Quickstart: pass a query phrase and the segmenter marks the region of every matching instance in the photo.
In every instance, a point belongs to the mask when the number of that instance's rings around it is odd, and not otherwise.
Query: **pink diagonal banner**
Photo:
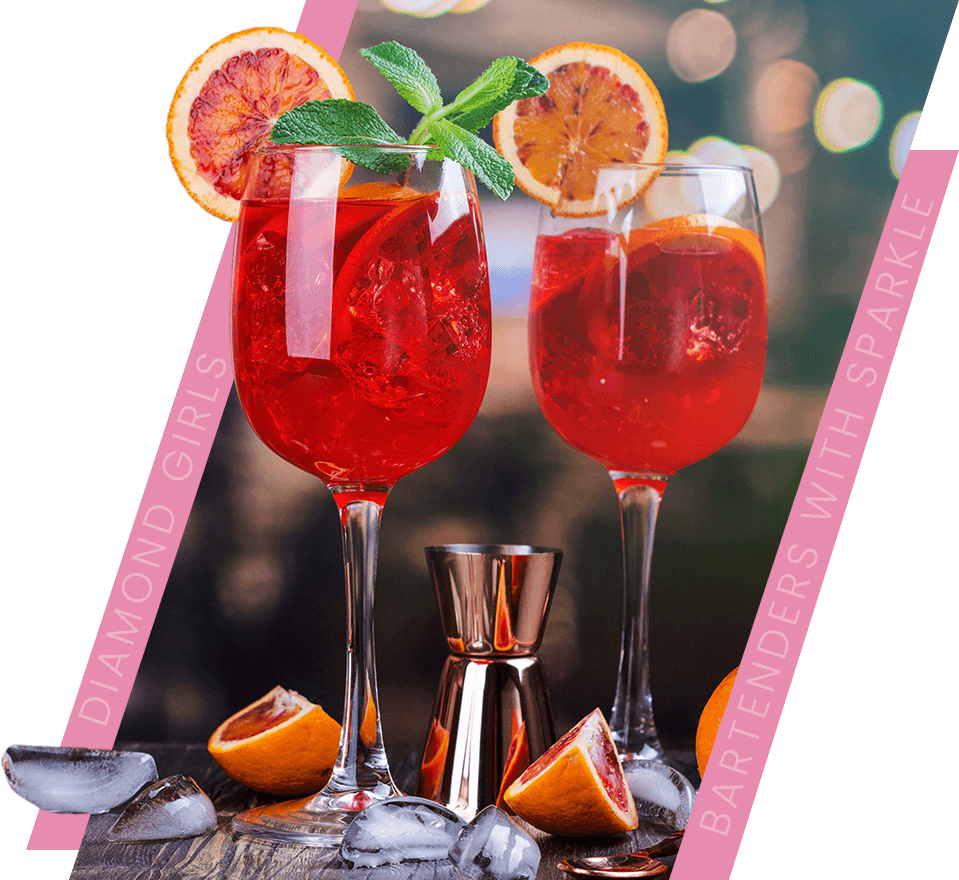
[[[822,582],[830,558],[957,154],[953,151],[911,151],[905,165],[826,405],[717,737],[673,873],[674,880],[725,880],[730,876]]]
[[[120,565],[62,742],[66,746],[112,748],[169,575],[233,381],[229,326],[230,284],[234,234],[230,231],[201,320]],[[355,12],[357,0],[307,0],[296,29],[339,59]],[[27,849],[78,850],[89,818],[85,815],[52,814],[40,810]]]

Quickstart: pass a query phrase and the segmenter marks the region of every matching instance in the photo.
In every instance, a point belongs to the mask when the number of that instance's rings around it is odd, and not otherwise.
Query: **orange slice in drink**
[[[337,755],[341,726],[322,709],[297,693],[278,686],[256,702],[234,714],[216,729],[208,743],[209,752],[228,776],[256,791],[279,795],[304,795],[313,793],[322,788],[330,777]]]
[[[505,791],[504,800],[517,815],[535,827],[552,834],[570,836],[617,834],[636,829],[639,823],[637,811],[607,724],[601,711],[596,709],[546,751]]]
[[[589,43],[576,42],[554,47],[531,59],[529,63],[548,77],[550,86],[542,96],[520,100],[497,114],[492,125],[495,147],[513,166],[518,187],[562,216],[587,216],[604,212],[605,205],[593,206],[597,164],[662,162],[667,152],[667,124],[663,102],[654,84],[639,64],[615,48]],[[651,172],[617,195],[621,206],[638,199],[656,176]]]
[[[651,223],[631,231],[622,246],[626,256],[630,257],[642,248],[652,245],[667,253],[703,256],[731,251],[739,254],[738,260],[754,263],[760,275],[765,275],[765,258],[762,240],[756,233],[727,218],[705,214],[693,214],[674,217]],[[605,256],[604,269],[611,284],[621,271],[618,254]]]
[[[705,774],[707,765],[738,671],[738,666],[724,678],[716,688],[705,705],[698,724],[695,740],[695,749],[698,767],[701,777]]]
[[[269,142],[269,133],[280,114],[308,101],[331,98],[354,99],[352,87],[336,61],[317,45],[298,34],[271,27],[256,28],[232,34],[207,49],[188,70],[176,91],[167,119],[167,135],[172,163],[187,192],[207,211],[223,219],[236,220],[252,154],[258,147]]]
[[[757,263],[761,270],[765,272],[765,259],[762,241],[756,233],[727,218],[706,214],[693,214],[673,217],[651,223],[632,232],[628,239],[627,249],[631,252],[635,247],[655,242],[665,249],[710,249],[720,245],[722,241],[733,242],[743,247]]]
[[[353,247],[336,277],[333,296],[335,302],[349,302],[351,292],[355,290],[359,278],[368,271],[373,257],[392,239],[398,238],[397,249],[399,253],[411,252],[414,247],[413,241],[417,230],[413,224],[420,220],[424,227],[430,206],[436,204],[436,194],[420,194],[414,190],[403,187],[392,188],[370,184],[343,189],[341,197],[354,197],[364,201],[384,202],[384,213],[363,235]],[[409,240],[404,248],[404,238]],[[395,207],[388,206],[395,201]]]

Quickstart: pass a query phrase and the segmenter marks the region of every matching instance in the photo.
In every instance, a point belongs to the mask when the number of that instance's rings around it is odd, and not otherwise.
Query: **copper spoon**
[[[652,857],[673,855],[677,853],[683,838],[683,831],[679,830],[646,849],[630,853],[591,857],[573,857],[560,862],[557,867],[566,872],[578,876],[626,878],[638,878],[655,876],[665,873],[668,869],[666,865]]]

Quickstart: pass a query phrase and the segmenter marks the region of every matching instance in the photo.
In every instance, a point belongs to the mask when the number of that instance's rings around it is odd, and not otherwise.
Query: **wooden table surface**
[[[267,843],[233,834],[231,820],[238,812],[272,800],[228,779],[209,755],[204,745],[128,745],[122,747],[153,754],[161,778],[177,774],[191,775],[212,800],[219,816],[217,830],[196,838],[150,843],[116,843],[107,841],[106,834],[117,818],[117,812],[91,817],[70,880],[219,880],[315,880],[320,877],[340,880],[404,880],[412,872],[390,868],[349,870],[338,861],[338,850]],[[543,857],[536,880],[567,880],[570,876],[555,867],[561,859],[574,855],[595,855],[625,852],[651,845],[669,833],[669,828],[641,823],[640,828],[630,834],[600,838],[556,838],[519,822],[539,843]],[[403,791],[413,790],[418,767],[416,751],[408,750],[390,758],[393,777]],[[694,758],[691,752],[670,753],[668,761],[698,784]],[[429,880],[429,871],[417,871],[416,880]],[[671,867],[673,857],[661,859]]]

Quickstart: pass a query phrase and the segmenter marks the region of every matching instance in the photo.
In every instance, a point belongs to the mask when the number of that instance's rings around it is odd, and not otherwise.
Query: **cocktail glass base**
[[[628,746],[617,740],[616,732],[613,732],[613,741],[621,761],[638,759],[642,760],[661,761],[665,750],[655,736],[650,740],[640,743],[633,742]]]
[[[235,816],[232,825],[237,833],[276,843],[285,843],[316,847],[338,847],[347,828],[359,812],[376,801],[399,795],[398,791],[386,784],[371,791],[351,791],[333,794],[320,793],[309,797],[253,808]]]

